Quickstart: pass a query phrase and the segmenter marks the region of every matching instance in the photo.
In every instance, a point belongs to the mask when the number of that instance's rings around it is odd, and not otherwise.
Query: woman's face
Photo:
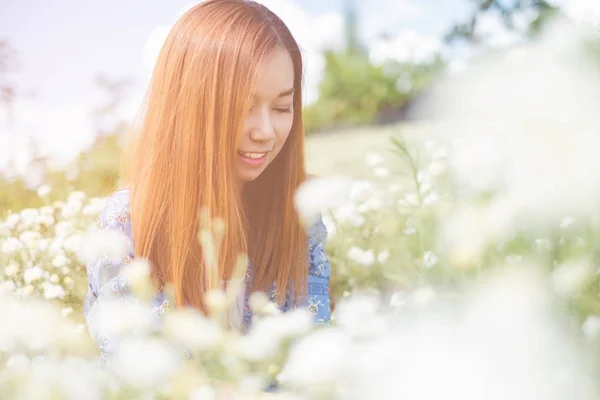
[[[251,109],[245,122],[244,130],[237,153],[237,167],[239,180],[243,183],[256,179],[278,155],[285,143],[290,133],[293,122],[294,114],[293,102],[294,76],[293,64],[289,53],[284,49],[277,48],[259,71]]]

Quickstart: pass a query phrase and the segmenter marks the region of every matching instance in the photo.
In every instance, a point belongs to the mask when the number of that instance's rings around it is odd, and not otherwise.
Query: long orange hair
[[[207,313],[205,294],[207,286],[206,270],[197,236],[199,227],[198,210],[208,208],[211,217],[220,217],[226,226],[218,260],[218,275],[225,281],[230,280],[238,255],[247,255],[253,265],[252,291],[266,291],[272,283],[276,283],[278,303],[284,302],[288,290],[297,300],[304,296],[307,276],[307,238],[294,208],[293,195],[306,176],[304,161],[304,134],[302,120],[302,60],[299,48],[287,27],[274,13],[258,3],[242,0],[209,0],[192,7],[173,26],[159,54],[146,98],[142,124],[124,153],[125,181],[130,191],[130,204],[135,256],[148,259],[152,266],[152,277],[159,290],[167,283],[173,287],[177,306],[191,305]],[[278,46],[287,50],[292,58],[294,70],[294,119],[291,133],[278,156],[256,180],[248,183],[240,191],[235,166],[235,159],[246,116],[250,107],[257,73],[261,65]]]

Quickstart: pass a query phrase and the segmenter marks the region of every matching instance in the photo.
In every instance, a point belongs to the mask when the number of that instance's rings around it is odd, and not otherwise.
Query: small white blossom
[[[18,251],[22,248],[23,244],[22,243],[19,239],[11,237],[8,237],[2,244],[1,251],[6,254],[10,254],[14,253]]]
[[[24,372],[26,371],[30,364],[30,361],[28,357],[24,355],[20,354],[13,356],[7,361],[6,366],[9,370],[15,371]]]
[[[560,222],[560,227],[564,229],[566,229],[572,225],[575,221],[573,218],[569,217],[564,217]]]
[[[218,345],[223,337],[223,333],[219,326],[194,310],[188,309],[167,314],[165,320],[165,331],[183,344],[183,345],[192,350],[199,350],[203,351],[214,348]]]
[[[307,333],[311,328],[313,321],[313,316],[307,309],[299,308],[277,316],[270,316],[256,321],[251,330],[239,343],[239,350],[243,357],[249,360],[255,361],[267,359],[274,356],[283,340]]]
[[[35,231],[25,231],[19,236],[19,240],[25,244],[25,246],[30,247],[34,247],[36,242],[41,236],[39,232]]]
[[[600,316],[588,316],[582,325],[582,329],[587,339],[591,341],[598,339],[600,336]]]
[[[66,265],[67,265],[68,261],[64,254],[60,254],[58,255],[57,255],[53,258],[51,263],[53,267],[58,268],[60,268]]]
[[[42,215],[53,216],[54,214],[54,208],[49,206],[44,206],[39,209],[39,213]]]
[[[58,298],[62,298],[67,294],[62,286],[45,282],[43,286],[43,291],[44,291],[43,295],[46,299],[50,300]]]
[[[123,341],[115,358],[114,363],[115,369],[128,385],[141,389],[149,389],[161,386],[161,382],[166,382],[175,371],[182,361],[182,357],[181,352],[177,351],[171,347],[165,342],[158,339],[150,338],[128,338]]]
[[[26,208],[28,209],[24,209],[19,213],[22,223],[27,226],[35,224],[36,221],[39,214],[39,213],[38,209],[32,208]]]
[[[8,277],[13,277],[18,273],[20,268],[18,264],[13,260],[11,260],[8,265],[4,268],[4,275]]]
[[[191,395],[190,400],[217,400],[218,398],[215,389],[207,385],[201,385],[201,386],[197,388],[193,391]]]
[[[54,216],[50,215],[44,215],[40,214],[36,219],[36,223],[43,226],[48,227],[52,226],[55,222]]]
[[[86,262],[97,259],[99,257],[106,256],[112,259],[120,260],[128,254],[130,247],[130,245],[127,239],[121,232],[109,230],[104,230],[95,228],[91,228],[87,233],[83,240],[78,254],[81,261]]]
[[[73,232],[74,228],[71,222],[67,220],[63,220],[58,222],[55,226],[55,236],[59,238],[65,238],[67,237]]]
[[[61,310],[61,315],[64,317],[66,317],[70,315],[73,311],[74,310],[70,307],[66,307]]]
[[[390,253],[389,249],[385,249],[379,253],[377,257],[378,262],[383,263],[389,258]]]
[[[16,288],[15,283],[12,281],[3,281],[5,282],[0,282],[0,293],[5,292],[3,293],[7,293],[14,292]]]
[[[356,262],[365,266],[371,266],[374,262],[375,258],[374,254],[372,250],[364,250],[358,247],[353,246],[349,249],[348,253],[348,257],[352,260]]]
[[[51,189],[49,185],[43,184],[45,185],[41,185],[37,190],[37,192],[38,196],[42,198],[48,195],[51,191]]]
[[[83,242],[83,236],[81,235],[73,235],[66,238],[64,244],[64,249],[72,253],[77,253],[81,247],[81,246]]]
[[[35,266],[25,269],[25,270],[23,274],[23,278],[26,284],[29,284],[39,279],[43,278],[44,274],[43,270],[41,269],[37,266]]]
[[[438,260],[437,256],[434,252],[427,250],[424,254],[423,259],[423,263],[426,269],[427,268],[431,268],[437,264]]]
[[[278,381],[295,385],[307,385],[334,384],[344,373],[347,360],[352,354],[351,344],[348,338],[342,331],[335,328],[322,331],[318,331],[302,339],[291,348],[287,362],[278,377]]]
[[[383,157],[378,153],[376,152],[368,152],[365,156],[365,160],[366,164],[370,167],[375,167],[383,163],[384,161]]]
[[[21,296],[26,297],[30,296],[33,292],[34,291],[34,287],[30,284],[22,288],[21,289]]]
[[[329,209],[333,209],[343,205],[349,200],[351,184],[351,180],[344,178],[314,178],[306,181],[297,189],[294,199],[295,203],[295,207],[303,224],[307,227],[311,227],[317,222],[320,215]]]
[[[585,260],[567,262],[556,267],[552,273],[552,281],[554,288],[559,294],[566,295],[572,295],[578,292],[594,275],[594,270],[589,261]]]
[[[388,177],[390,174],[390,172],[388,168],[381,166],[374,168],[373,171],[374,175],[378,177]]]
[[[13,229],[21,220],[21,218],[19,214],[17,213],[13,213],[8,216],[5,221],[9,227],[9,229]]]

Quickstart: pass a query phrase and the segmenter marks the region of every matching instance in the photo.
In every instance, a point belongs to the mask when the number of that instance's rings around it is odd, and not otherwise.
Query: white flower
[[[64,244],[65,250],[66,250],[72,253],[77,253],[81,247],[81,246],[83,242],[83,236],[81,235],[75,234],[77,235],[73,235],[66,238]]]
[[[13,277],[14,276],[19,272],[20,266],[13,260],[12,259],[6,267],[5,266],[4,272],[5,276],[9,277]]]
[[[182,361],[182,356],[180,352],[176,351],[172,348],[164,341],[153,338],[126,338],[121,344],[115,358],[114,363],[115,370],[123,379],[126,384],[131,385],[140,389],[149,389],[159,387],[162,383],[167,381]]]
[[[291,348],[287,362],[278,377],[281,382],[294,385],[306,385],[335,384],[344,373],[347,361],[352,355],[352,348],[351,343],[347,337],[340,329],[331,328],[326,330],[318,331],[302,339]]]
[[[145,283],[150,277],[151,270],[150,263],[146,260],[141,258],[137,258],[125,266],[121,271],[121,275],[129,285],[135,285],[141,282]]]
[[[19,237],[19,238],[25,245],[26,246],[31,248],[35,246],[36,241],[41,237],[40,233],[36,231],[24,231]]]
[[[439,160],[435,160],[428,166],[427,171],[432,177],[438,177],[445,173],[447,169],[447,165]]]
[[[29,285],[26,286],[21,288],[20,293],[20,294],[22,297],[26,297],[30,296],[33,292],[34,290],[33,286],[29,284]]]
[[[65,238],[69,236],[73,231],[73,226],[71,222],[67,220],[62,220],[55,225],[55,236],[58,238]]]
[[[582,325],[582,329],[585,335],[588,340],[592,341],[600,337],[600,317],[596,316],[588,316]]]
[[[356,295],[356,294],[342,302],[336,308],[336,321],[341,328],[351,331],[357,331],[365,327],[373,318],[379,310],[380,304],[376,298],[364,295]]]
[[[556,267],[552,273],[552,281],[554,289],[560,294],[568,296],[570,295],[574,295],[594,276],[594,269],[588,260],[578,260],[564,263]]]
[[[365,155],[365,160],[366,164],[370,167],[374,167],[379,165],[383,163],[384,161],[383,157],[378,153],[376,152],[371,152],[373,151],[369,152]]]
[[[54,214],[54,208],[49,206],[44,206],[39,209],[39,213],[42,215],[53,216]]]
[[[42,225],[48,227],[52,226],[55,222],[54,217],[51,215],[46,215],[40,214],[37,218],[36,222],[38,223],[36,224]]]
[[[86,195],[84,192],[80,191],[74,191],[70,193],[67,199],[67,202],[77,202],[81,203],[86,197]]]
[[[12,237],[8,237],[2,244],[1,251],[6,254],[11,254],[16,252],[22,248],[22,243],[19,239]]]
[[[59,280],[60,280],[58,275],[56,274],[52,274],[50,277],[50,282],[55,284],[59,282]]]
[[[60,268],[66,265],[67,265],[68,261],[64,254],[58,254],[53,258],[51,263],[53,267],[58,268]]]
[[[436,265],[438,261],[437,255],[433,252],[428,250],[424,254],[423,261],[424,265],[426,268],[430,268]]]
[[[133,332],[148,332],[151,328],[154,322],[155,314],[151,307],[136,301],[132,301],[122,302],[117,299],[107,298],[94,304],[93,312],[95,317],[89,320],[89,329],[94,335],[119,336],[129,335]]]
[[[70,307],[66,307],[61,310],[61,315],[64,317],[66,317],[70,315],[73,311],[74,310]]]
[[[90,363],[85,358],[67,357],[60,365],[57,376],[57,383],[63,392],[66,399],[78,399],[101,400],[104,398],[100,385],[100,381],[98,378],[98,372],[94,364]]]
[[[390,253],[389,249],[385,249],[382,251],[378,253],[377,259],[379,263],[384,263],[389,257]]]
[[[573,218],[569,217],[564,217],[560,222],[560,227],[564,229],[565,229],[571,226],[575,221]]]
[[[39,214],[39,210],[34,208],[26,208],[28,209],[24,209],[19,213],[21,221],[26,225],[31,225],[35,224],[36,221]]]
[[[21,218],[19,214],[17,213],[13,213],[8,216],[5,221],[7,225],[8,225],[10,229],[14,228],[21,220]]]
[[[201,386],[197,388],[193,391],[191,395],[190,400],[217,400],[218,398],[215,389],[207,385],[201,385]]]
[[[384,193],[378,191],[376,192],[371,192],[369,197],[359,204],[356,209],[358,212],[362,213],[374,210],[377,210],[383,206],[383,199]]]
[[[41,185],[37,190],[37,192],[38,196],[42,198],[49,194],[51,191],[51,187],[45,184],[43,185]]]
[[[47,239],[41,239],[37,242],[38,248],[41,252],[44,252],[48,249],[49,245],[49,240]]]
[[[301,221],[305,227],[310,227],[316,224],[320,215],[329,209],[335,208],[341,206],[349,200],[351,181],[345,178],[312,178],[304,182],[297,190],[294,197],[296,211],[298,212]]]
[[[23,274],[23,278],[26,284],[29,284],[34,281],[40,279],[44,276],[44,271],[37,266],[35,266],[25,269],[25,270]]]
[[[375,176],[380,177],[388,177],[390,174],[390,172],[388,168],[381,166],[374,168],[373,172]]]
[[[14,292],[16,288],[15,283],[12,281],[5,281],[0,283],[0,293],[5,292],[3,293],[7,293]]]
[[[337,232],[337,227],[333,218],[329,215],[323,215],[322,217],[322,221],[326,228],[328,237],[331,238],[335,236]]]
[[[431,302],[435,297],[436,293],[432,288],[428,287],[423,287],[425,288],[420,288],[414,291],[411,296],[414,303],[418,305],[425,305]]]
[[[418,206],[420,201],[419,198],[416,193],[409,193],[405,195],[404,198],[405,203],[411,206]]]
[[[353,246],[349,250],[347,256],[352,260],[356,262],[365,266],[371,266],[374,262],[375,258],[372,250],[364,250],[358,247]]]
[[[66,294],[66,293],[63,287],[59,285],[53,284],[46,282],[44,282],[43,287],[44,292],[43,295],[46,299],[50,300],[58,298],[63,298]]]
[[[82,262],[89,262],[103,256],[119,261],[129,253],[130,245],[125,235],[119,231],[96,229],[98,228],[91,228],[88,231],[82,242],[78,255]]]
[[[535,227],[544,227],[557,222],[566,214],[576,219],[596,212],[600,203],[600,161],[596,149],[600,147],[600,138],[597,132],[597,106],[600,102],[600,77],[590,66],[584,36],[578,28],[563,20],[554,20],[537,40],[520,45],[514,50],[494,52],[483,58],[461,79],[440,83],[439,90],[424,102],[436,118],[438,112],[452,122],[452,128],[440,133],[455,143],[450,148],[449,165],[462,193],[467,196],[488,193],[496,194],[511,204],[513,212],[507,216],[507,225],[520,229],[528,225]],[[556,82],[550,96],[544,88],[546,82]]]
[[[193,351],[198,350],[204,351],[216,347],[220,342],[223,337],[223,333],[219,326],[196,311],[191,309],[182,309],[172,313],[168,313],[165,318],[165,331],[178,340],[187,348]]]
[[[593,28],[600,28],[600,7],[597,0],[568,0],[566,7],[563,7],[567,15],[571,18],[578,24],[585,26],[589,26]]]
[[[239,350],[243,357],[252,361],[265,360],[276,355],[282,340],[303,334],[309,331],[313,323],[313,316],[307,309],[299,308],[276,316],[265,317],[254,322],[249,334],[242,338],[239,343]]]
[[[415,228],[411,226],[407,226],[404,230],[403,233],[408,236],[412,235],[416,233],[416,229]]]
[[[20,354],[16,354],[18,355],[13,356],[7,361],[6,366],[9,370],[15,371],[24,372],[26,371],[30,364],[30,360],[27,356]]]
[[[64,252],[64,239],[60,237],[55,236],[50,243],[47,249],[48,253],[48,255],[54,255],[63,254]]]

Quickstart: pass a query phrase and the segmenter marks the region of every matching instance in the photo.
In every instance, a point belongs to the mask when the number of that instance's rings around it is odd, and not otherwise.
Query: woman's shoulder
[[[97,221],[97,227],[101,229],[112,229],[119,230],[130,238],[131,236],[131,226],[130,203],[130,194],[128,189],[120,189],[110,194],[106,199]]]

